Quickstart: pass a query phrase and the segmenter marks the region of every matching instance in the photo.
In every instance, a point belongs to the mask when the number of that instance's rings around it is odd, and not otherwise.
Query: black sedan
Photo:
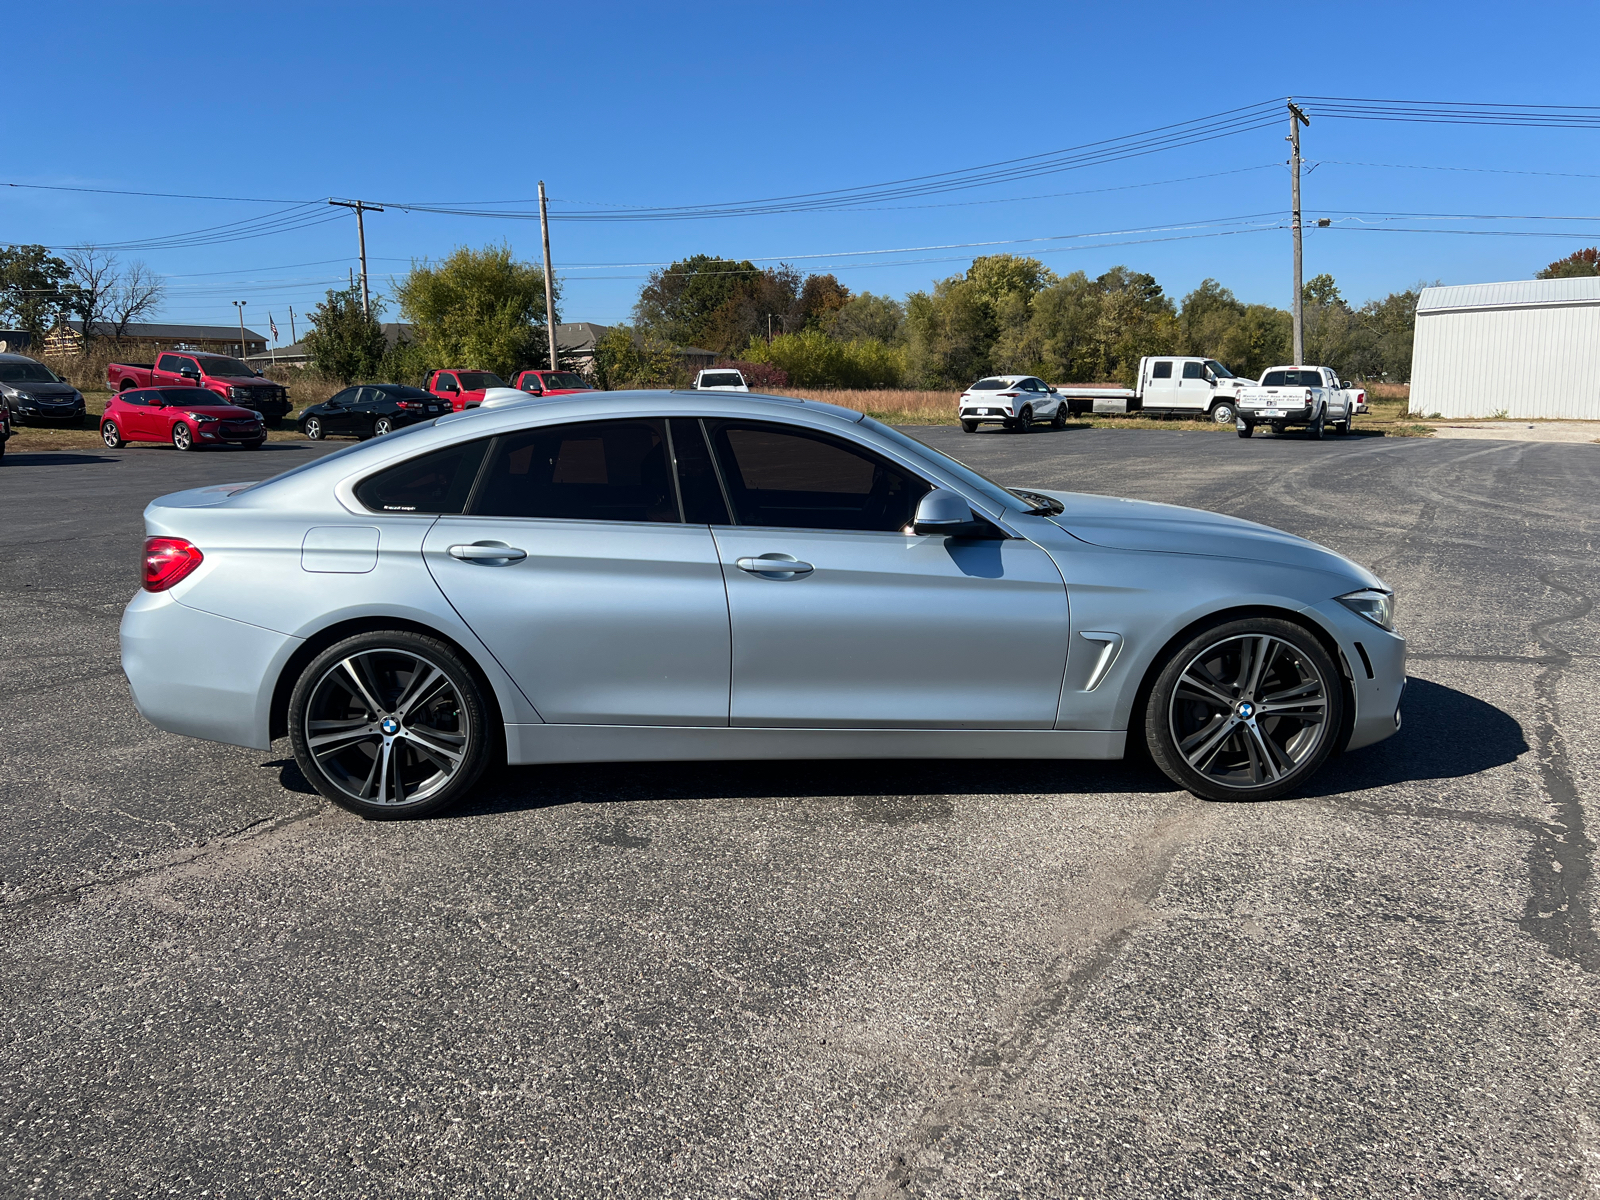
[[[15,423],[37,424],[64,422],[82,425],[86,412],[84,397],[74,386],[62,379],[42,363],[21,355],[0,354],[0,403],[9,408]]]
[[[299,429],[310,440],[319,440],[328,436],[346,435],[363,439],[387,434],[409,425],[432,419],[450,411],[449,404],[418,388],[396,384],[370,384],[348,388],[323,403],[306,408],[299,417]]]

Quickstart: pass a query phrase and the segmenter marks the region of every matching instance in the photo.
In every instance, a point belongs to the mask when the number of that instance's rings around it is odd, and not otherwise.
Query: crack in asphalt
[[[1196,829],[1216,819],[1215,809],[1201,808],[1152,825],[1137,878],[1114,894],[1109,887],[1079,889],[1101,901],[1103,922],[1092,926],[1097,936],[1087,949],[1074,947],[1057,954],[1016,1005],[1016,1017],[1007,1028],[972,1050],[949,1094],[930,1102],[910,1131],[901,1137],[883,1174],[857,1191],[857,1200],[883,1200],[937,1181],[957,1143],[945,1140],[972,1107],[1014,1090],[1049,1043],[1051,1028],[1076,1009],[1141,927],[1158,919],[1146,905],[1165,883],[1177,854],[1192,843]],[[1081,931],[1085,922],[1076,920],[1071,928]]]
[[[1548,639],[1552,628],[1580,620],[1594,609],[1591,597],[1545,573],[1539,577],[1546,586],[1575,600],[1578,604],[1567,613],[1533,624],[1533,636],[1551,658],[1534,682],[1541,713],[1535,736],[1539,747],[1539,769],[1544,789],[1557,818],[1553,824],[1561,832],[1534,839],[1528,857],[1531,892],[1519,926],[1558,956],[1591,973],[1600,973],[1600,950],[1586,896],[1592,869],[1593,841],[1587,836],[1582,803],[1558,718],[1557,692],[1565,668],[1573,657]]]

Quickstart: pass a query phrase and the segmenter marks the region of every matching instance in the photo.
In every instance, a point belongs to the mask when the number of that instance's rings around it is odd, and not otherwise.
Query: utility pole
[[[365,246],[363,212],[367,211],[384,212],[383,207],[359,201],[330,200],[329,205],[353,208],[357,217],[360,263],[362,270],[361,288],[364,314],[370,317],[370,300],[369,296],[367,262]]]
[[[243,311],[248,301],[236,300],[232,302],[238,313],[241,340],[240,345],[240,358],[243,359],[247,353],[247,347],[245,337],[245,329],[243,317]]]
[[[543,244],[543,268],[546,305],[546,319],[550,368],[554,370],[558,368],[555,313],[553,301],[553,284],[545,189],[544,181],[540,180],[538,185],[542,240]]]
[[[291,344],[297,343],[297,337],[295,331],[295,321],[292,306],[289,306],[289,317],[291,325]]]
[[[1304,347],[1303,324],[1303,276],[1301,202],[1300,191],[1301,159],[1299,125],[1309,126],[1309,120],[1291,98],[1288,102],[1291,132],[1287,140],[1291,141],[1293,266],[1293,351],[1294,363],[1297,368],[1303,365]]]

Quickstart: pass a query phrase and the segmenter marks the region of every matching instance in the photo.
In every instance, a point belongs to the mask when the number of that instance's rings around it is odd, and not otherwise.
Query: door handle
[[[471,544],[461,544],[449,546],[446,553],[462,561],[479,562],[501,565],[526,559],[526,551],[495,542],[479,542]]]
[[[736,566],[746,572],[770,578],[793,578],[811,573],[815,569],[811,564],[799,561],[790,556],[777,553],[770,553],[755,557],[741,557],[736,560]]]

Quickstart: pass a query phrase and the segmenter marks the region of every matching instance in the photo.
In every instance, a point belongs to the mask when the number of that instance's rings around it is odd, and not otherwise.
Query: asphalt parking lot
[[[1396,588],[1413,658],[1402,733],[1330,764],[1304,797],[1256,805],[1205,804],[1138,764],[941,763],[563,767],[508,770],[473,806],[427,822],[367,824],[321,801],[298,775],[284,742],[267,754],[159,734],[135,714],[117,663],[116,622],[134,587],[142,504],[177,488],[260,476],[322,452],[308,444],[182,456],[166,448],[8,456],[0,476],[0,685],[8,701],[0,755],[0,1193],[8,1196],[1075,1197],[1572,1197],[1600,1195],[1600,990],[1592,873],[1600,761],[1599,446],[1529,443],[1080,430],[1015,434],[911,430],[1008,483],[1092,491],[1212,508],[1304,534],[1367,563]]]

